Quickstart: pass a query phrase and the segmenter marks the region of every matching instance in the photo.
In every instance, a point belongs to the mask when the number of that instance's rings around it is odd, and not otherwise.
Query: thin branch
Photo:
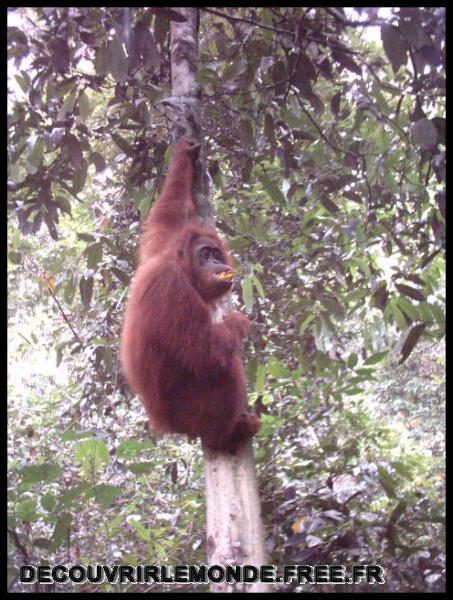
[[[252,94],[264,90],[274,88],[279,85],[289,82],[289,77],[283,79],[261,87],[256,87],[252,89],[242,90],[227,90],[219,92],[214,94],[208,95],[205,94],[204,97],[206,99],[211,99],[231,95],[237,95]],[[239,112],[238,110],[234,112]]]
[[[71,322],[66,314],[57,297],[54,291],[54,287],[53,283],[49,277],[44,272],[41,276],[46,283],[46,287],[48,292],[53,300],[57,306],[59,311],[72,333],[77,342],[83,347],[84,343],[74,328]],[[94,368],[98,375],[102,376],[102,373],[100,372],[96,363],[90,356],[88,359]],[[40,269],[34,262],[32,258],[29,259],[36,269],[37,273]]]
[[[326,136],[319,125],[306,108],[304,107],[302,102],[299,103],[301,109],[306,115],[318,132],[321,138],[333,149],[342,153],[347,154],[355,158],[361,155],[350,151],[339,147],[332,143],[330,139]]]
[[[267,25],[251,19],[229,15],[217,10],[211,8],[203,7],[202,6],[201,10],[229,20],[235,22],[242,22],[281,34],[287,34],[294,38],[294,32],[289,30],[281,29]]]
[[[206,12],[226,19],[232,22],[241,22],[245,23],[280,34],[289,35],[293,38],[296,38],[297,32],[284,29],[280,29],[251,19],[229,15],[217,10],[211,8],[203,7],[200,9]],[[304,34],[303,39],[328,46],[331,48],[335,48],[347,53],[354,54],[361,54],[361,51],[356,51],[342,45],[332,43],[326,39],[323,40],[307,34]],[[328,33],[322,34],[327,37]]]
[[[24,543],[23,544],[18,533],[15,529],[11,528],[7,528],[8,532],[12,540],[20,555],[22,560],[22,564],[26,565],[32,564],[33,561]],[[36,580],[33,585],[36,593],[42,592],[41,584]]]
[[[53,284],[46,274],[43,274],[43,278],[44,278],[47,284],[47,289],[53,300],[57,306],[63,318],[67,324],[74,336],[78,343],[83,346],[83,342],[74,328],[72,324],[67,316],[56,295],[53,290]]]

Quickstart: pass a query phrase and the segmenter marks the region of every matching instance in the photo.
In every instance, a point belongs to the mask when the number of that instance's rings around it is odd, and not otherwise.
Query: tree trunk
[[[204,448],[207,515],[207,544],[208,564],[228,565],[254,565],[259,567],[267,562],[259,496],[252,445],[251,440],[233,456],[215,453]],[[211,585],[211,592],[271,592],[269,584],[258,583],[250,584],[236,584],[221,583]]]
[[[241,565],[245,564],[258,566],[267,562],[252,444],[250,440],[236,455],[218,454],[204,448],[207,515],[207,563],[224,566],[228,564]],[[201,95],[196,79],[198,60],[198,31],[199,17],[197,8],[185,7],[178,10],[186,18],[185,22],[171,22],[172,98],[166,101],[175,106],[174,133],[175,140],[184,135],[201,141]],[[201,151],[194,187],[194,197],[200,221],[207,227],[214,228],[214,217],[209,198],[209,186],[204,158]],[[270,592],[269,584],[234,584],[220,583],[211,585],[211,592]]]

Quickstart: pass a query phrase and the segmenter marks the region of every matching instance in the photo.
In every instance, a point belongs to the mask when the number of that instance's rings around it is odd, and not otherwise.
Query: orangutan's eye
[[[213,259],[217,262],[221,263],[222,261],[223,263],[223,256],[220,250],[216,249],[215,248],[212,252]]]
[[[200,254],[201,258],[207,261],[210,259],[211,253],[211,249],[208,247],[203,247],[201,250]]]

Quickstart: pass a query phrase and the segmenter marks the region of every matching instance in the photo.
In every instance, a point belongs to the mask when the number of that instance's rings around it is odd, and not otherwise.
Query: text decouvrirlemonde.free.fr
[[[140,565],[136,566],[126,565],[38,565],[22,565],[20,569],[19,582],[31,584],[38,582],[43,584],[66,583],[98,583],[127,584],[132,583],[142,584],[157,583],[164,584],[181,583],[194,584],[223,583],[254,583],[258,582],[271,584],[280,583],[287,584],[295,582],[302,584],[351,584],[364,582],[381,584],[385,582],[382,567],[378,565],[351,565],[348,570],[345,565],[283,565],[280,569],[273,565],[262,565],[258,567],[253,565],[172,565]]]

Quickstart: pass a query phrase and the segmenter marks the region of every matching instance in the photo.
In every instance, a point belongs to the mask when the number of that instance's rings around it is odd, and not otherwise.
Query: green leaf
[[[413,469],[406,463],[400,460],[396,460],[391,462],[391,466],[395,469],[396,472],[407,480],[409,481],[413,480],[414,475],[413,473]]]
[[[396,490],[396,483],[394,480],[385,468],[379,465],[378,472],[379,480],[382,486],[388,497],[393,499],[397,497]]]
[[[128,469],[133,473],[137,475],[151,473],[155,470],[155,463],[150,461],[143,461],[131,463],[127,465]]]
[[[314,314],[309,314],[303,321],[300,326],[299,329],[299,334],[302,335],[303,335],[309,324],[314,320],[315,316]]]
[[[269,374],[273,377],[278,378],[286,378],[291,375],[291,371],[283,365],[280,361],[272,360],[268,365],[267,369]]]
[[[21,264],[22,260],[22,253],[14,251],[12,251],[8,253],[8,257],[10,261],[14,264],[18,265]]]
[[[37,513],[36,499],[28,499],[19,503],[16,507],[15,514],[17,518],[27,522],[36,522],[39,517]]]
[[[358,244],[364,244],[366,241],[366,235],[364,230],[361,224],[359,223],[358,223],[355,228],[355,233]]]
[[[408,318],[412,321],[417,320],[418,316],[418,312],[416,308],[405,298],[401,296],[394,297],[399,307]]]
[[[243,278],[242,285],[242,294],[244,303],[246,308],[249,312],[252,310],[254,302],[254,298],[252,284],[252,277],[248,275]]]
[[[72,523],[72,517],[70,513],[64,512],[59,518],[55,526],[49,548],[49,552],[54,552],[64,543],[69,541],[71,531]]]
[[[248,61],[244,58],[239,58],[238,60],[230,61],[225,61],[225,67],[222,76],[222,81],[232,80],[238,77],[248,69]]]
[[[420,320],[427,322],[425,323],[429,323],[433,320],[433,316],[430,309],[430,305],[426,302],[424,302],[419,304],[417,308],[420,316]]]
[[[388,25],[386,24],[381,26],[381,38],[384,46],[384,50],[392,65],[394,72],[398,72],[399,68],[407,63],[408,53],[408,48],[406,40],[404,40],[397,27],[393,25]]]
[[[77,98],[77,93],[73,90],[67,97],[59,111],[57,118],[57,121],[62,121],[66,119],[67,115],[73,113],[74,109]]]
[[[357,395],[360,394],[361,394],[365,391],[361,388],[357,387],[353,387],[351,388],[347,388],[343,390],[343,393],[349,396]]]
[[[150,441],[127,440],[119,445],[116,451],[118,458],[125,460],[131,459],[136,457],[136,455],[143,451],[150,450],[153,446],[152,442]]]
[[[57,464],[51,463],[43,463],[43,464],[24,467],[21,471],[22,479],[22,483],[28,485],[39,483],[49,483],[62,477],[63,473],[62,469]]]
[[[349,368],[353,368],[357,365],[358,361],[358,357],[356,353],[351,353],[348,358],[347,364]]]
[[[375,369],[369,368],[358,368],[356,371],[358,375],[357,380],[357,382],[366,380],[368,381],[372,380],[376,381],[376,378],[374,377],[375,371]],[[352,381],[353,377],[350,381]]]
[[[56,500],[54,495],[50,493],[47,494],[41,498],[41,506],[49,513],[53,511],[56,505]]]
[[[15,77],[16,80],[23,92],[27,93],[29,91],[30,85],[30,78],[27,73],[23,72],[20,74],[16,74]]]
[[[386,351],[379,352],[371,356],[364,361],[364,365],[368,366],[371,365],[378,364],[376,363],[380,362],[387,357],[389,350],[384,350]]]
[[[69,277],[64,288],[64,296],[65,302],[69,305],[71,305],[73,301],[77,287],[77,275],[73,275]]]
[[[261,283],[261,282],[256,275],[253,275],[252,277],[255,288],[260,298],[265,298],[265,294],[264,289]]]
[[[255,391],[258,393],[262,393],[264,389],[265,384],[266,372],[266,368],[264,364],[259,364],[257,369],[255,387]]]
[[[80,116],[83,121],[86,121],[91,111],[89,100],[89,99],[85,91],[82,91],[79,96],[79,108]]]
[[[88,308],[90,304],[92,296],[94,282],[93,277],[87,277],[83,276],[80,280],[79,287],[82,300],[83,304],[84,304],[85,308]]]
[[[270,179],[265,171],[261,171],[258,175],[258,177],[264,188],[275,202],[278,205],[282,206],[286,204],[286,200],[282,192],[279,188],[275,182]]]
[[[101,508],[106,509],[110,507],[115,499],[116,498],[124,494],[124,490],[119,487],[106,484],[101,484],[94,487],[94,496]]]
[[[80,430],[68,429],[61,434],[61,439],[64,441],[73,441],[92,437],[92,432],[88,430]]]
[[[138,206],[139,211],[142,222],[144,221],[149,212],[150,207],[152,198],[150,194],[148,194],[142,198]]]
[[[91,477],[99,471],[103,465],[109,463],[109,453],[107,445],[103,441],[91,439],[80,442],[77,446],[75,457],[75,462],[82,462],[82,467],[86,475]]]
[[[58,344],[56,347],[56,367],[59,367],[62,361],[63,355],[63,349],[62,344]]]
[[[396,323],[399,329],[404,330],[406,330],[407,324],[406,320],[395,299],[396,298],[393,298],[390,303],[391,311],[394,317]]]
[[[87,256],[87,268],[91,269],[95,269],[102,260],[103,251],[103,247],[101,243],[96,243],[87,247],[84,252],[85,256]]]
[[[139,519],[135,518],[129,520],[130,525],[134,528],[139,537],[143,540],[147,542],[151,541],[151,532],[146,529],[138,520]]]
[[[88,484],[81,484],[76,486],[72,487],[63,493],[61,500],[61,506],[65,508],[67,507],[69,508],[73,504],[73,500],[85,495],[91,488]]]
[[[29,151],[27,155],[27,161],[30,166],[37,168],[41,165],[43,156],[44,147],[42,138],[38,137],[30,147]]]

